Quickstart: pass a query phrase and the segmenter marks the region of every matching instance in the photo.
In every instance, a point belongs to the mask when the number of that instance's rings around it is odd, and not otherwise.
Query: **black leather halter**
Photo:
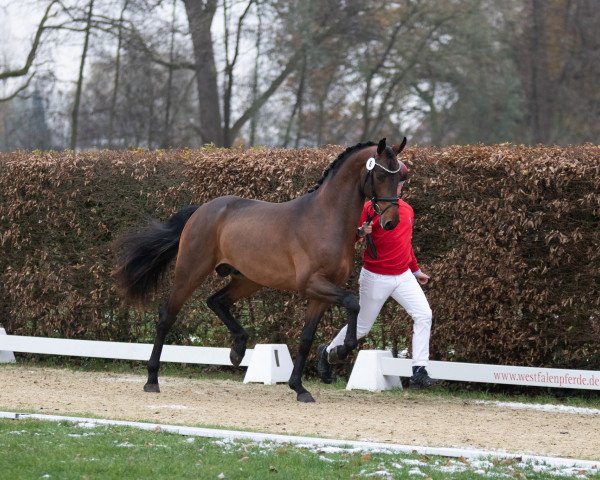
[[[376,165],[389,174],[395,174],[402,170],[402,164],[398,159],[399,167],[396,171],[392,171],[375,162],[372,169],[368,169],[362,187],[363,195],[366,197],[364,188],[370,177],[372,198],[370,198],[374,214],[367,213],[366,223],[370,223],[377,215],[382,216],[387,210],[393,206],[399,207],[398,201],[400,197],[396,196],[392,197],[380,197],[376,195],[373,171]],[[367,247],[369,254],[373,259],[377,259],[377,254],[375,245],[370,234],[366,234]],[[382,210],[378,202],[389,202],[389,205]]]
[[[402,168],[402,164],[398,160],[399,168],[395,171],[390,170],[375,162],[372,169],[368,169],[362,187],[362,193],[366,198],[365,187],[370,178],[371,188],[371,195],[370,199],[375,213],[381,216],[392,206],[398,206],[399,196],[389,197],[381,197],[377,196],[375,188],[373,171],[376,166],[381,168],[389,174],[394,174],[400,172]],[[385,209],[381,210],[378,202],[389,202],[389,205]]]

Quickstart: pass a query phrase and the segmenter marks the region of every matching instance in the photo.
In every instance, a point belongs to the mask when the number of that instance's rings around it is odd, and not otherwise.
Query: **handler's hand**
[[[367,234],[371,234],[372,232],[372,227],[371,222],[364,222],[361,227],[362,230],[365,235]]]
[[[431,277],[422,272],[418,272],[420,273],[415,274],[415,276],[418,282],[422,285],[423,285],[427,284],[430,278]]]

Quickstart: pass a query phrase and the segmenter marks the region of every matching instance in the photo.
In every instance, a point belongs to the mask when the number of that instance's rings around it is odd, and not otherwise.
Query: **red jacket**
[[[387,231],[382,228],[379,222],[379,214],[372,219],[372,231],[371,235],[377,252],[377,259],[372,258],[366,248],[363,254],[364,268],[374,273],[386,275],[399,275],[409,269],[416,273],[419,269],[412,245],[412,229],[414,218],[414,212],[411,206],[403,200],[399,200],[399,222],[394,229]],[[374,215],[370,200],[364,206],[360,219],[359,228],[367,219],[367,214]]]

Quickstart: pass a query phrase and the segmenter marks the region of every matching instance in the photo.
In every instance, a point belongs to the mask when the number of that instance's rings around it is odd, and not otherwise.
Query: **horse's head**
[[[363,192],[365,196],[371,199],[374,210],[380,216],[379,221],[383,229],[388,230],[395,228],[399,221],[398,210],[398,184],[406,179],[408,172],[406,165],[397,158],[405,146],[407,141],[405,137],[400,145],[386,146],[386,137],[379,141],[374,154],[368,158],[365,166],[366,170],[363,182]]]

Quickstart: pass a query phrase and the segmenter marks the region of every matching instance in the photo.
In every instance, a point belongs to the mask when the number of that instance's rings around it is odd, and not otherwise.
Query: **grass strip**
[[[409,455],[385,452],[367,453],[350,449],[323,447],[304,448],[288,444],[245,441],[226,441],[207,438],[187,437],[160,431],[145,431],[127,427],[97,426],[90,428],[89,424],[58,423],[35,420],[0,420],[0,470],[2,478],[21,479],[38,478],[85,479],[137,479],[156,478],[249,479],[282,478],[290,479],[407,478],[454,479],[517,478],[538,479],[557,478],[600,479],[600,472],[595,471],[524,463],[516,459],[467,460],[421,455]]]

